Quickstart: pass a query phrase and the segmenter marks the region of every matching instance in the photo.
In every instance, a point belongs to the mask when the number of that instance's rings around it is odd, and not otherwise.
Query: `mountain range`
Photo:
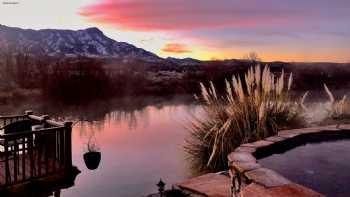
[[[108,37],[99,29],[95,27],[79,30],[44,29],[38,30],[28,29],[24,29],[16,27],[11,27],[0,24],[0,54],[17,53],[19,52],[36,56],[69,57],[87,57],[113,59],[120,63],[134,63],[156,67],[155,70],[164,69],[177,69],[179,68],[194,69],[199,66],[210,64],[211,61],[202,61],[191,58],[185,58],[181,59],[172,57],[164,58],[160,57],[153,53],[125,42],[119,42]],[[230,59],[228,60],[213,61],[217,65],[231,66],[244,65],[252,62],[242,60]],[[282,63],[284,66],[288,62],[270,62],[268,65],[280,67]]]
[[[75,30],[44,29],[40,30],[24,29],[0,25],[0,52],[13,51],[34,55],[40,55],[72,57],[84,56],[85,57],[108,58],[116,58],[125,60],[134,59],[150,62],[160,62],[165,60],[153,53],[125,42],[118,42],[104,35],[102,31],[97,28],[89,28],[81,30]],[[185,60],[172,58],[171,61],[180,61],[185,63],[188,62],[192,63],[199,60],[183,59]]]

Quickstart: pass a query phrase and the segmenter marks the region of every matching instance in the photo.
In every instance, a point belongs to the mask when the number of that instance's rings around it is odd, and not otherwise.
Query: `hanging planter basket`
[[[86,166],[89,170],[93,170],[97,169],[100,163],[101,159],[101,152],[100,152],[90,151],[92,152],[88,152],[83,155],[84,161]]]

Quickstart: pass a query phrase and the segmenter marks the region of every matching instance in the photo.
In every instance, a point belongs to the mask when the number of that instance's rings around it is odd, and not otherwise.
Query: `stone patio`
[[[230,197],[231,180],[229,176],[214,173],[210,173],[201,176],[192,178],[185,181],[177,184],[178,187],[184,190],[186,190],[198,196],[213,197]]]
[[[324,197],[324,195],[318,193],[303,186],[294,183],[288,184],[281,186],[269,188],[267,188],[255,183],[253,183],[245,187],[241,194],[241,197]]]

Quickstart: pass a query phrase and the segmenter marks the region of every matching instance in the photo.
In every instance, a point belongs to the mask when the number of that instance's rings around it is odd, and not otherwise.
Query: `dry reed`
[[[249,69],[242,79],[238,76],[233,76],[230,81],[226,80],[226,92],[220,97],[212,81],[207,88],[203,83],[200,84],[202,94],[200,98],[204,101],[203,107],[206,115],[203,119],[194,119],[190,128],[192,136],[187,142],[187,146],[185,148],[189,154],[196,171],[210,171],[221,170],[227,166],[227,155],[241,144],[264,138],[273,135],[281,128],[298,127],[304,124],[302,115],[303,105],[302,103],[306,96],[298,102],[293,102],[290,95],[293,79],[292,74],[289,75],[287,85],[285,82],[286,75],[283,70],[278,76],[272,73],[267,65],[262,70],[260,66],[256,66]]]
[[[336,100],[333,94],[327,86],[328,85],[324,84],[324,88],[329,98],[329,102],[326,107],[328,114],[327,118],[341,120],[346,119],[350,119],[350,102],[349,98],[345,95],[341,98],[343,99]]]

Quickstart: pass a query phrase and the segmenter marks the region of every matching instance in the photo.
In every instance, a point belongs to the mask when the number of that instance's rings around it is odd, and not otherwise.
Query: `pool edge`
[[[350,124],[343,124],[339,125],[331,125],[319,127],[299,128],[301,129],[281,130],[276,135],[250,143],[242,144],[227,156],[228,160],[230,175],[232,182],[233,195],[247,196],[252,197],[269,196],[274,197],[281,196],[316,197],[324,197],[326,196],[305,186],[295,183],[273,170],[272,170],[265,166],[259,164],[255,155],[256,152],[264,148],[270,147],[277,144],[288,140],[292,140],[304,135],[318,135],[326,132],[330,133],[334,132],[339,133],[350,131]],[[241,182],[243,181],[248,185],[241,189]]]

